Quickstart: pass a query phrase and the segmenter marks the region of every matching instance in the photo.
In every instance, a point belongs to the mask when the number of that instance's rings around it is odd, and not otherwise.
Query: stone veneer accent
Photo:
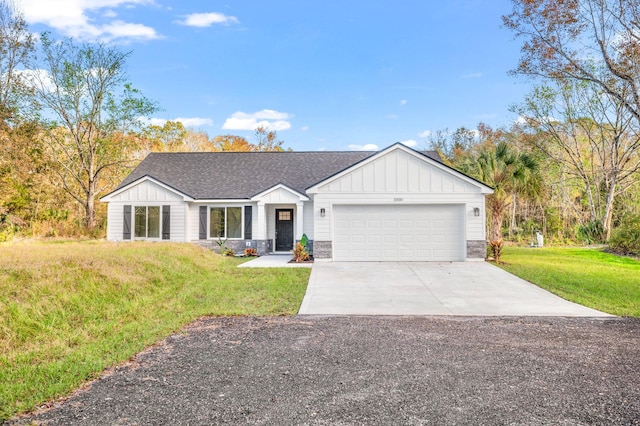
[[[332,241],[314,241],[313,247],[314,253],[314,259],[326,259],[332,257]]]
[[[483,259],[486,258],[486,240],[467,240],[467,258]]]

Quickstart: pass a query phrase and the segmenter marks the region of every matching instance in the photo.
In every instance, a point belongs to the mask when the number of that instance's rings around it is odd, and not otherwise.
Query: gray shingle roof
[[[247,199],[261,192],[281,183],[304,194],[307,188],[377,153],[357,151],[322,152],[234,152],[190,153],[150,153],[119,186],[116,190],[121,188],[144,176],[149,176],[195,199]],[[440,161],[438,154],[432,151],[424,153],[435,160]]]

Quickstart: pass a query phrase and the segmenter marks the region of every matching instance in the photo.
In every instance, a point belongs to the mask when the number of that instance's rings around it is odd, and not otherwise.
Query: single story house
[[[193,242],[216,248],[219,240],[226,240],[226,246],[240,254],[247,246],[257,249],[260,255],[276,252],[289,252],[305,233],[314,257],[345,261],[460,261],[484,258],[486,251],[485,196],[493,191],[490,187],[443,164],[436,152],[420,152],[398,143],[376,152],[226,152],[204,153],[150,153],[115,190],[100,200],[108,203],[107,239],[111,241],[139,240]]]

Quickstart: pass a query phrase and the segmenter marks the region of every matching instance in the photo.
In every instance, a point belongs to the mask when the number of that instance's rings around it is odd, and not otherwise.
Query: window
[[[160,206],[135,206],[134,225],[134,238],[160,238]]]
[[[281,221],[290,221],[291,219],[291,211],[285,210],[283,211],[279,211],[278,213],[279,215],[278,220]]]
[[[210,210],[210,238],[242,238],[242,207],[212,207]]]

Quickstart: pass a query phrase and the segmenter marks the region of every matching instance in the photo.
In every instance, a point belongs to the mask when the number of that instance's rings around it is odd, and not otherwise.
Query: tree
[[[481,146],[475,158],[465,163],[467,167],[464,171],[494,188],[494,193],[487,197],[487,207],[490,219],[490,228],[489,237],[490,241],[502,241],[502,225],[505,215],[512,203],[515,194],[525,194],[536,189],[535,181],[539,179],[538,165],[534,157],[525,152],[520,152],[504,139],[498,141],[494,140]]]
[[[214,137],[213,142],[216,151],[228,151],[243,152],[256,151],[255,146],[249,143],[246,138],[240,136],[230,135],[221,135]]]
[[[615,198],[635,182],[634,176],[640,168],[640,157],[637,152],[640,147],[640,136],[633,127],[634,120],[626,107],[606,93],[597,85],[581,82],[567,82],[557,90],[547,86],[537,88],[516,111],[525,119],[533,131],[539,133],[538,137],[529,139],[533,146],[557,163],[565,165],[568,173],[582,183],[587,199],[591,223],[602,229],[601,239],[608,240],[611,234]]]
[[[156,125],[150,125],[143,129],[142,133],[142,137],[144,140],[144,156],[150,152],[176,152],[183,151],[182,146],[187,132],[182,123],[177,121],[166,121],[162,126]]]
[[[429,136],[428,143],[430,149],[435,150],[439,153],[443,160],[446,164],[454,167],[467,156],[476,144],[476,138],[479,132],[472,129],[468,129],[464,127],[460,127],[452,133],[448,131],[448,129],[436,131]]]
[[[29,30],[22,16],[17,10],[12,2],[8,0],[0,0],[0,126],[9,126],[18,124],[21,116],[33,111],[35,106],[28,85],[25,85],[20,73],[31,64],[34,48],[33,36]]]
[[[249,152],[266,151],[283,151],[282,146],[284,142],[278,139],[276,131],[270,131],[263,127],[258,127],[255,131],[255,135],[257,143],[255,144],[250,143],[246,138],[240,136],[230,135],[224,135],[216,136],[213,141],[215,150],[224,151]]]
[[[624,108],[640,125],[640,0],[512,0],[513,6],[512,13],[502,18],[505,26],[515,32],[516,36],[524,39],[521,60],[514,73],[563,81],[578,81],[594,84]]]
[[[126,60],[130,54],[102,44],[77,44],[70,38],[59,41],[52,41],[46,33],[41,37],[44,72],[34,73],[30,81],[38,99],[54,119],[47,121],[48,130],[45,134],[47,149],[60,183],[67,193],[84,208],[84,224],[90,231],[96,226],[95,203],[97,195],[118,183],[102,178],[115,170],[126,166],[132,161],[128,155],[137,148],[129,145],[137,140],[126,136],[141,125],[139,118],[149,115],[157,109],[155,105],[143,96],[127,82],[125,71]]]
[[[255,135],[257,142],[255,146],[255,151],[283,151],[282,145],[284,144],[284,141],[278,140],[278,136],[276,130],[269,130],[264,127],[260,126],[255,129]]]
[[[193,129],[187,129],[186,133],[183,140],[183,145],[186,151],[191,152],[210,152],[215,150],[214,144],[209,138],[208,134],[203,131],[197,131]]]
[[[30,66],[34,52],[34,40],[21,14],[11,0],[0,0],[0,240],[11,237],[16,230],[25,226],[37,208],[36,204],[32,198],[40,189],[46,187],[42,183],[44,165],[37,136],[39,130],[34,119],[37,108],[29,86],[25,84],[22,77],[25,69]]]

